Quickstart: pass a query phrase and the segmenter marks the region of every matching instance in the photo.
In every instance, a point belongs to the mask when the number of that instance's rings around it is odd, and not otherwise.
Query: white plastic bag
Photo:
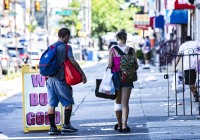
[[[171,87],[172,87],[172,91],[175,93],[179,93],[183,92],[183,77],[177,72],[176,72],[173,77]]]
[[[100,93],[104,93],[110,95],[114,95],[115,93],[115,89],[112,78],[113,74],[111,73],[111,69],[107,68],[106,71],[105,71],[100,85],[99,90]]]

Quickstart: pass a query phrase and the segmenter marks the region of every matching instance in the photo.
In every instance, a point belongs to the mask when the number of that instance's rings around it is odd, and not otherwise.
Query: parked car
[[[29,49],[28,51],[30,58],[30,66],[34,68],[39,65],[39,61],[42,54],[41,50],[39,49]]]
[[[2,47],[1,45],[0,50],[0,54],[2,69],[2,73],[6,75],[9,71],[14,71],[12,72],[16,71],[15,63],[12,56],[9,52],[7,48],[6,47]]]
[[[9,50],[10,52],[18,50],[17,51],[19,52],[16,54],[19,54],[20,58],[22,61],[20,61],[24,64],[28,64],[29,62],[29,57],[26,47],[23,46],[17,47],[17,50],[16,47],[12,46],[6,46]]]
[[[10,51],[9,49],[9,53],[12,55],[14,62],[15,60],[15,65],[17,68],[21,68],[24,63],[22,59],[21,59],[18,51],[11,49]]]

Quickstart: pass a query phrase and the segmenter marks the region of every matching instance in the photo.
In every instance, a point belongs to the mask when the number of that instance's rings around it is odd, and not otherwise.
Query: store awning
[[[171,24],[187,24],[188,22],[188,10],[166,10],[166,23]]]
[[[195,9],[195,5],[194,4],[190,4],[188,1],[184,0],[166,0],[166,8],[167,10],[178,9]]]
[[[165,24],[164,15],[159,15],[159,16],[155,18],[155,23],[154,27],[156,28],[160,28],[163,29]]]
[[[184,2],[183,0],[176,0],[174,6],[175,4],[175,8],[173,9],[195,9],[195,6],[192,4],[188,4],[188,2]],[[182,1],[182,2],[181,3],[181,1]]]

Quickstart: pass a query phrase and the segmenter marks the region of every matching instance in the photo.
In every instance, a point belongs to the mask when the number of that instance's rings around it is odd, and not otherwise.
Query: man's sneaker
[[[61,131],[64,132],[77,132],[79,130],[75,128],[70,124],[72,123],[70,123],[67,125],[63,124],[62,129]]]
[[[48,135],[60,135],[61,133],[61,131],[56,128],[52,127],[51,127],[48,133],[50,134]]]

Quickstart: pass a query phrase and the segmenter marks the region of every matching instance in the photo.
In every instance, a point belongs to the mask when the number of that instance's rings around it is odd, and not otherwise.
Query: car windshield
[[[14,57],[16,57],[16,50],[9,50],[9,53]]]
[[[17,51],[18,49],[19,54],[24,54],[25,53],[25,49],[23,48],[17,48]],[[16,48],[8,48],[11,54],[13,50],[14,52],[16,49]]]

